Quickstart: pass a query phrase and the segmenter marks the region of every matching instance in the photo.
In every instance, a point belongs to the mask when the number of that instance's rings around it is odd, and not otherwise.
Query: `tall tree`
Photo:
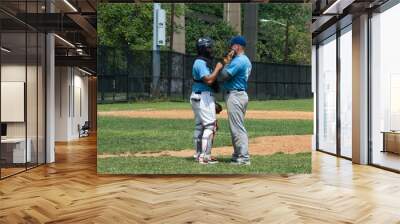
[[[153,8],[152,4],[99,4],[98,9],[98,26],[97,26],[99,37],[99,44],[114,47],[122,47],[129,46],[130,49],[143,50],[150,50],[152,46],[152,26],[153,14],[152,12]]]
[[[198,38],[202,37],[207,36],[211,38],[215,41],[215,46],[214,51],[216,57],[222,57],[223,53],[227,50],[228,42],[232,36],[236,35],[238,33],[230,25],[223,20],[223,11],[224,7],[222,3],[215,3],[213,4],[186,4],[186,43],[186,47],[187,53],[192,54],[196,54],[196,50],[195,45]]]
[[[296,4],[292,3],[288,4],[281,4],[276,3],[272,4],[261,4],[259,11],[259,18],[272,21],[274,22],[259,22],[259,40],[257,44],[258,48],[257,57],[259,61],[282,63],[286,62],[285,55],[287,51],[287,63],[304,64],[310,64],[311,58],[311,34],[310,30],[311,18],[311,4]],[[288,48],[286,52],[286,33],[288,31]]]

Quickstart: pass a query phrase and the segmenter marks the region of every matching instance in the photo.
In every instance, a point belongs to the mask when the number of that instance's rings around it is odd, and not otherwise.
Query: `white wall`
[[[73,101],[74,106],[72,109],[72,118],[71,122],[72,130],[71,135],[75,138],[79,137],[78,127],[77,129],[78,124],[83,125],[85,121],[88,121],[88,77],[86,76],[81,76],[84,74],[79,71],[80,70],[74,69],[74,78],[73,87],[74,85],[73,91],[74,89],[73,95],[74,103]]]
[[[77,69],[72,67],[56,67],[56,77],[55,108],[56,129],[55,140],[58,141],[68,141],[79,138],[78,125],[83,125],[88,119],[88,78],[81,72]]]
[[[313,127],[312,146],[312,150],[316,150],[316,134],[317,128],[316,123],[317,119],[316,117],[317,111],[316,107],[317,103],[316,97],[317,98],[316,80],[317,72],[316,64],[317,50],[315,45],[313,45],[312,48],[312,91],[314,97],[313,98],[313,112],[314,110],[313,117]]]
[[[55,70],[55,141],[67,141],[69,137],[68,133],[70,132],[69,127],[68,121],[69,113],[69,105],[68,101],[70,100],[68,95],[70,82],[70,79],[67,67],[56,67]]]
[[[1,122],[24,122],[25,120],[24,116],[25,100],[25,82],[9,82],[1,81],[1,108],[6,108],[3,110],[1,110]],[[34,108],[36,108],[36,104],[35,106]]]
[[[3,64],[1,67],[1,81],[4,82],[24,82],[25,84],[26,67],[24,63],[24,65],[16,64]],[[24,122],[8,122],[8,132],[15,137],[21,137],[25,136],[25,127]],[[3,110],[7,110],[9,108],[1,108],[4,114]],[[6,96],[2,96],[3,99]],[[22,109],[24,113],[24,108],[22,108]],[[21,129],[23,130],[18,130]]]
[[[24,63],[24,65],[12,64],[3,64],[1,67],[1,80],[4,81],[20,81],[25,82],[25,70],[26,68]]]

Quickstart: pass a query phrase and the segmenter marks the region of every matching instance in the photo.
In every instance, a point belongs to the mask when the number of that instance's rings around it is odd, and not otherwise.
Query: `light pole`
[[[275,20],[265,19],[260,19],[260,22],[265,23],[269,22],[277,24],[282,26],[286,26],[286,24],[280,22]]]
[[[173,3],[171,3],[171,9],[170,26],[170,50],[171,52],[175,49],[173,47],[174,35],[174,22],[175,8],[175,4]]]
[[[151,88],[151,93],[154,97],[154,95],[158,95],[157,90],[158,83],[160,75],[160,47],[157,43],[157,13],[160,8],[160,3],[154,3],[153,6],[153,49],[152,47],[153,53],[153,70],[152,74],[153,78]]]
[[[269,22],[277,24],[286,28],[285,35],[285,63],[289,62],[288,61],[288,55],[289,51],[288,46],[289,28],[288,20],[287,19],[286,24],[280,22],[275,20],[265,19],[260,19],[259,21],[263,23],[267,23]]]

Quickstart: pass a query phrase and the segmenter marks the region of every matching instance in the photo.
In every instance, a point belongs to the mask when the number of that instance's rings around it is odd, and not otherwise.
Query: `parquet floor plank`
[[[57,144],[56,153],[57,163],[42,166],[0,181],[0,223],[161,223],[325,223],[400,223],[400,175],[372,167],[355,165],[348,161],[318,152],[313,152],[313,173],[309,175],[215,176],[134,176],[126,175],[116,176],[96,174],[96,137],[90,137],[66,144]]]

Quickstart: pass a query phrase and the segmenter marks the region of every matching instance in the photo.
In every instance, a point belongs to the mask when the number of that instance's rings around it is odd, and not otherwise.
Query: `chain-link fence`
[[[105,103],[120,102],[138,100],[145,100],[153,98],[162,98],[170,100],[188,100],[191,90],[191,86],[193,82],[192,73],[192,67],[195,57],[174,52],[164,51],[160,51],[160,77],[154,82],[153,72],[152,51],[133,51],[126,49],[112,48],[101,46],[98,49],[98,103]],[[251,100],[285,99],[308,98],[312,97],[311,88],[311,65],[270,64],[272,63],[252,62],[252,71],[248,83],[248,93]],[[219,100],[223,99],[224,92],[222,91],[216,95]],[[153,83],[158,83],[155,87]]]

